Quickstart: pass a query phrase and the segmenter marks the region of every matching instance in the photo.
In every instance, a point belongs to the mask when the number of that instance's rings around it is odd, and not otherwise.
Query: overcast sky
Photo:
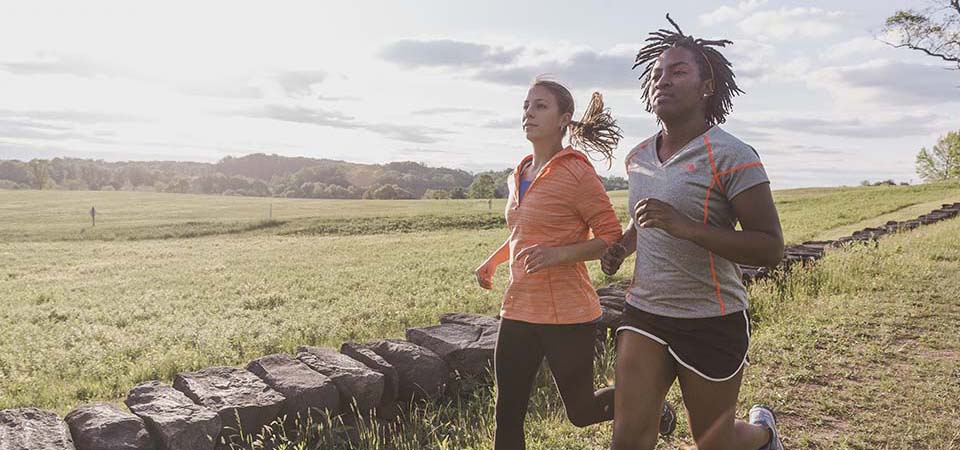
[[[758,149],[776,188],[857,184],[864,179],[920,182],[913,169],[916,152],[948,131],[960,129],[960,74],[928,57],[887,46],[875,39],[887,15],[920,2],[885,0],[789,1],[760,0],[734,1],[467,1],[151,2],[0,1],[0,159],[26,159],[62,156],[116,160],[184,160],[214,162],[225,156],[261,152],[375,163],[408,160],[475,171],[510,167],[531,150],[520,129],[521,105],[532,77],[547,72],[572,89],[579,109],[586,105],[591,90],[601,90],[626,134],[611,171],[598,164],[600,173],[623,176],[622,158],[632,146],[656,131],[655,119],[643,110],[633,58],[648,32],[668,25],[663,15],[668,12],[689,35],[734,40],[726,53],[746,94],[737,98],[725,128]]]

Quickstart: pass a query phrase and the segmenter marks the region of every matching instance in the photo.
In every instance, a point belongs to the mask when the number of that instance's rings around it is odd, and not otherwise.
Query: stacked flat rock
[[[406,341],[394,339],[386,339],[363,344],[363,347],[370,349],[392,365],[397,371],[399,378],[399,398],[405,401],[438,398],[444,391],[449,378],[449,368],[446,362],[431,350]]]
[[[342,344],[339,352],[363,364],[369,368],[383,375],[384,389],[378,407],[383,408],[388,408],[394,406],[398,400],[399,390],[399,376],[396,370],[391,364],[371,350],[355,343],[349,342]]]
[[[769,269],[764,267],[760,267],[744,265],[740,265],[741,274],[741,278],[742,282],[746,285],[758,280],[765,278],[769,274]]]
[[[451,368],[466,376],[483,376],[492,366],[499,326],[493,319],[481,316],[471,317],[464,314],[455,315],[449,314],[441,319],[441,325],[407,329],[406,334],[407,340],[432,351],[442,358]]]
[[[131,412],[141,418],[158,444],[158,450],[208,450],[213,449],[221,428],[221,419],[215,412],[196,404],[181,392],[158,381],[148,381],[135,387],[129,392],[125,402]]]
[[[0,411],[0,449],[5,450],[76,450],[67,424],[54,413],[40,410],[36,408],[20,408]]]
[[[374,409],[380,404],[384,389],[384,375],[371,369],[362,363],[334,350],[320,347],[299,346],[297,358],[312,369],[330,378],[338,389],[341,401],[340,405],[341,411],[350,411],[352,402],[360,413],[364,414]]]
[[[328,414],[333,415],[340,414],[340,398],[338,389],[330,378],[312,369],[297,359],[287,354],[275,354],[262,357],[249,363],[246,369],[259,377],[270,387],[283,395],[286,399],[281,415],[286,417],[292,425],[298,418],[305,421],[309,417],[320,419]]]
[[[256,435],[262,432],[263,428],[277,418],[284,404],[284,396],[271,388],[254,374],[246,370],[234,367],[211,367],[195,372],[177,374],[174,378],[173,387],[182,392],[193,401],[214,411],[220,416],[222,427],[220,435],[222,441],[228,441],[241,432],[246,435]]]
[[[154,450],[156,447],[142,419],[135,415],[111,403],[97,403],[78,407],[65,416],[65,421],[71,430],[76,450]]]

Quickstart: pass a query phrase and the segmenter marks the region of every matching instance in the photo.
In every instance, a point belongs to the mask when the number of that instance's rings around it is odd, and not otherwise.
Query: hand
[[[546,246],[539,244],[534,245],[523,249],[516,254],[516,261],[523,263],[526,274],[533,273],[561,263],[561,251],[556,248]]]
[[[475,269],[475,276],[480,287],[488,290],[492,288],[492,282],[496,269],[497,265],[492,263],[488,260]]]
[[[609,276],[613,275],[618,271],[626,256],[626,249],[619,243],[614,243],[605,250],[601,257],[601,266],[603,273]]]
[[[658,228],[664,230],[672,236],[682,239],[688,239],[692,236],[694,227],[696,223],[680,213],[669,204],[654,198],[646,198],[638,201],[634,208],[634,216],[639,228]]]

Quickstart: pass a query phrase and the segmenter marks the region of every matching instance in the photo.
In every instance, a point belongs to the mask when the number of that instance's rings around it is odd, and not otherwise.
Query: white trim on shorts
[[[633,326],[619,326],[616,331],[618,335],[621,330],[632,331],[647,337],[656,342],[667,347],[668,351],[678,363],[690,370],[699,376],[709,381],[716,382],[728,381],[738,374],[747,363],[747,353],[746,351],[744,357],[739,366],[730,376],[723,378],[713,378],[704,374],[691,365],[682,360],[674,351],[667,342],[651,333]],[[749,350],[750,330],[750,323],[747,315],[747,311],[743,309],[743,314],[746,324],[747,346]]]

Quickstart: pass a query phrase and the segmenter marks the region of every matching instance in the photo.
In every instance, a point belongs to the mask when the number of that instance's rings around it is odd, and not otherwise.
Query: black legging
[[[594,392],[593,387],[594,359],[596,336],[596,325],[591,323],[564,325],[535,324],[502,318],[500,326],[495,355],[495,371],[497,387],[497,395],[495,412],[496,428],[494,443],[494,450],[525,450],[524,421],[533,384],[542,360],[545,356],[564,404],[567,416],[575,426],[582,427],[613,419],[614,413],[614,389],[610,387]]]

